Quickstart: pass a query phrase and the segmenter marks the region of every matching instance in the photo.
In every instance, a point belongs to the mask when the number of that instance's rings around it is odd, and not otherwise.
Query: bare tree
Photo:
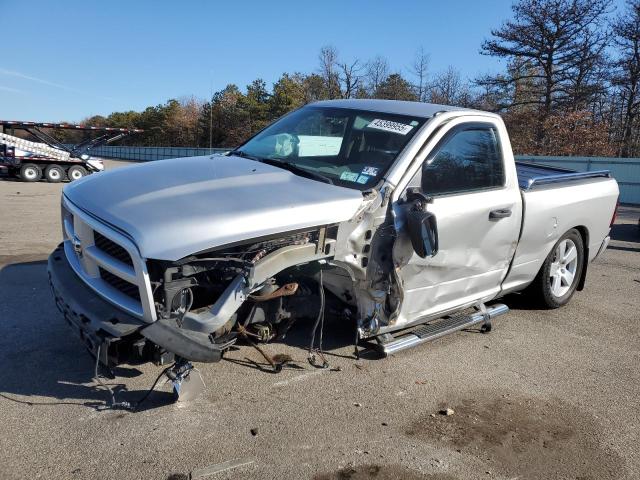
[[[416,83],[414,86],[419,101],[425,101],[427,94],[428,67],[429,63],[429,55],[424,50],[423,46],[420,46],[416,52],[413,62],[410,68],[411,73],[416,76]]]
[[[436,75],[429,88],[429,102],[434,103],[448,105],[468,106],[471,102],[471,94],[469,86],[461,77],[460,73],[453,67],[450,66],[445,71]]]
[[[351,98],[355,97],[360,85],[362,77],[360,73],[362,69],[361,63],[357,59],[350,63],[341,63],[339,67],[341,74],[340,73],[341,92],[342,98]]]
[[[538,114],[536,133],[538,141],[543,141],[545,120],[557,109],[565,108],[578,98],[583,102],[589,101],[587,92],[592,91],[593,74],[607,39],[607,33],[602,24],[609,11],[611,0],[518,0],[512,7],[514,18],[505,22],[501,28],[492,30],[492,38],[483,42],[481,53],[508,59],[512,68],[509,76],[486,76],[478,80],[479,84],[503,89],[513,93],[516,85],[528,82],[532,89],[529,96],[515,100],[513,95],[511,105],[531,105],[536,107]]]
[[[620,137],[620,155],[624,157],[639,153],[633,148],[634,140],[634,129],[638,128],[637,121],[640,111],[640,0],[629,0],[627,4],[627,11],[620,15],[613,23],[614,44],[617,48],[619,55],[612,65],[614,69],[612,84],[618,89],[617,98],[620,105],[620,121],[622,125]]]
[[[389,65],[387,59],[379,55],[367,62],[366,69],[366,73],[367,89],[370,95],[374,95],[382,83],[386,80],[389,75]]]
[[[333,46],[322,46],[319,56],[320,68],[320,75],[324,80],[327,98],[333,99],[341,97],[338,69],[338,50]]]

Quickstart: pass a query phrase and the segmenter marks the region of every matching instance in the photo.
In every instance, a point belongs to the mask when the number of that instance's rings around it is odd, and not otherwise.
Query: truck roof
[[[444,105],[412,101],[387,100],[375,99],[341,99],[337,100],[328,100],[315,102],[310,105],[317,106],[354,109],[371,111],[385,113],[427,118],[431,118],[437,113],[447,111],[465,111],[478,113],[480,111],[471,109]]]

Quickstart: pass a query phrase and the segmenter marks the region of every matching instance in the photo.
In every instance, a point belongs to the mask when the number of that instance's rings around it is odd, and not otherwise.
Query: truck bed
[[[525,162],[516,162],[516,168],[519,185],[522,190],[530,190],[543,185],[555,184],[571,182],[590,178],[603,177],[610,178],[610,172],[606,170],[583,172],[578,172],[567,169]]]
[[[508,292],[530,282],[537,274],[545,259],[561,235],[577,227],[584,234],[585,248],[589,261],[593,260],[602,249],[610,230],[610,223],[615,210],[619,192],[617,184],[608,171],[576,172],[565,169],[529,163],[516,162],[516,169],[522,196],[524,214],[520,237],[508,276],[503,283],[503,291]]]

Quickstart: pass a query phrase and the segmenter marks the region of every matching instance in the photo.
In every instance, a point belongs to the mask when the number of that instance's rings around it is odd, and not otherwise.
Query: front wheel
[[[575,292],[584,267],[584,244],[580,234],[577,230],[573,229],[563,235],[554,246],[541,268],[530,288],[535,295],[539,298],[542,305],[548,308],[557,308],[567,304]]]

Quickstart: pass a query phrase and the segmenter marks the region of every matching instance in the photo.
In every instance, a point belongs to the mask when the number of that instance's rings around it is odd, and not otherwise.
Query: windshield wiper
[[[264,158],[259,160],[260,161],[267,164],[285,169],[297,175],[310,178],[326,183],[333,185],[334,183],[330,178],[316,172],[311,171],[298,166],[290,162],[272,159]]]
[[[249,159],[262,162],[264,159],[261,158],[254,155],[249,154],[241,150],[234,150],[230,152],[229,151],[229,155],[235,155],[240,157]]]
[[[249,154],[241,150],[234,150],[228,153],[231,155],[235,155],[285,169],[295,174],[318,180],[332,185],[334,184],[331,179],[323,175],[300,167],[290,162],[289,162],[267,158],[263,158]]]

